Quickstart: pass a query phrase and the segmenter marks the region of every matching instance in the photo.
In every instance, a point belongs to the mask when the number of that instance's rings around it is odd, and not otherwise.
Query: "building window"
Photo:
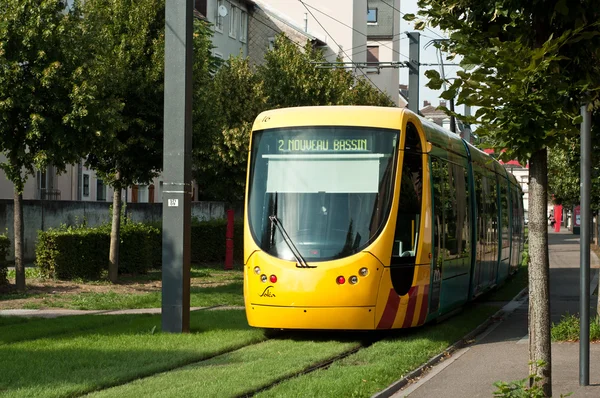
[[[370,72],[377,72],[379,64],[379,46],[367,46],[367,71]]]
[[[378,11],[377,8],[369,8],[367,14],[367,23],[376,24],[377,22]]]
[[[89,174],[83,174],[83,180],[82,189],[83,197],[89,197],[90,193],[90,178]]]
[[[240,41],[245,43],[247,39],[248,16],[246,12],[242,10],[241,12],[240,23]]]
[[[206,17],[207,15],[207,0],[195,0],[194,2],[194,6],[196,10]]]
[[[213,54],[216,58],[223,59],[223,54],[219,52],[215,51],[213,51]]]
[[[229,32],[229,36],[235,39],[237,35],[237,25],[239,17],[239,8],[232,6],[231,11],[230,17]]]
[[[106,201],[106,187],[104,184],[102,179],[97,179],[96,199],[98,201]]]
[[[275,37],[269,37],[268,40],[268,50],[270,51],[274,50],[275,46]]]
[[[137,198],[139,203],[148,203],[149,201],[149,194],[148,185],[139,185],[138,188],[138,198]]]
[[[223,23],[224,17],[219,14],[219,9],[224,6],[224,0],[217,0],[217,4],[215,11],[215,30],[222,33],[223,31]]]

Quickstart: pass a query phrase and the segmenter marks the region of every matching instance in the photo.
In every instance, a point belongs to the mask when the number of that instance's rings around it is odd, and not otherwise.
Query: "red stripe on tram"
[[[429,284],[428,284],[424,286],[424,290],[421,307],[420,314],[417,326],[422,325],[425,321],[427,314],[428,306],[428,302]]]
[[[406,313],[402,327],[405,328],[412,326],[417,300],[418,286],[413,286],[409,291],[408,296],[409,294],[409,302],[407,308]]]
[[[378,325],[377,324],[377,329],[390,329],[394,323],[396,315],[397,314],[400,301],[400,298],[393,288],[391,288],[389,293],[387,302],[381,318]]]

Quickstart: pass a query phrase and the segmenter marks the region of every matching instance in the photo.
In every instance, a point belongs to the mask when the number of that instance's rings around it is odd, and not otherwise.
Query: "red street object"
[[[233,256],[234,244],[233,240],[234,234],[234,210],[230,209],[227,212],[227,219],[226,242],[226,250],[225,265],[224,270],[233,270]]]
[[[560,232],[562,221],[563,206],[561,205],[555,205],[554,209],[554,215],[556,223],[555,222],[554,228],[555,232]]]

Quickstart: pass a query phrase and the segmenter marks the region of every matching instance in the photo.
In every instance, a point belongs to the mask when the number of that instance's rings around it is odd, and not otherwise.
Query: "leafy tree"
[[[248,60],[240,57],[231,57],[211,79],[212,68],[206,72],[198,74],[198,79],[204,80],[201,84],[202,89],[195,90],[196,95],[200,96],[198,104],[194,104],[195,115],[194,132],[194,177],[199,186],[202,197],[209,199],[218,199],[230,202],[242,200],[243,194],[250,132],[254,118],[266,108],[262,82],[251,68]]]
[[[548,160],[548,172],[549,192],[551,193],[554,203],[563,205],[569,208],[580,204],[580,156],[581,152],[579,138],[575,136],[571,137],[565,137],[563,142],[550,149]],[[592,117],[592,143],[591,174],[592,178],[591,183],[591,209],[597,213],[600,209],[600,143],[599,139],[600,129],[600,115],[596,111]]]
[[[272,108],[319,105],[370,105],[393,106],[392,101],[365,79],[355,77],[352,72],[343,68],[325,69],[315,68],[315,62],[325,62],[322,52],[308,44],[302,49],[281,34],[276,38],[274,50],[267,52],[264,63],[254,71],[246,58],[232,57],[218,71],[212,80],[202,83],[200,105],[195,104],[194,129],[194,158],[195,180],[199,183],[202,197],[215,200],[236,201],[243,199],[250,132],[255,118],[261,111]]]
[[[83,65],[79,80],[81,91],[86,93],[85,100],[78,104],[85,112],[81,119],[82,128],[97,132],[93,151],[87,158],[86,164],[92,168],[114,188],[112,226],[109,262],[109,279],[116,283],[118,276],[118,261],[121,201],[121,191],[129,186],[141,183],[148,183],[162,170],[163,117],[164,0],[86,0],[83,4],[83,13],[81,35],[82,44],[81,50],[89,59]]]
[[[87,137],[78,133],[74,126],[74,120],[71,116],[73,102],[82,94],[72,88],[77,58],[72,45],[77,40],[73,30],[78,18],[75,12],[65,11],[65,1],[55,0],[3,0],[0,4],[0,150],[7,160],[0,162],[0,167],[14,185],[14,230],[16,285],[18,290],[25,290],[25,275],[23,259],[23,222],[22,193],[27,179],[37,168],[41,169],[53,164],[59,171],[64,171],[66,165],[76,162],[85,151]]]
[[[419,0],[420,15],[426,18],[415,25],[420,29],[428,22],[450,32],[450,40],[442,44],[444,51],[462,56],[461,65],[465,68],[441,96],[446,99],[457,97],[457,103],[481,107],[468,122],[481,124],[478,134],[486,135],[489,144],[498,149],[504,149],[503,158],[516,158],[522,161],[530,160],[529,205],[530,299],[529,303],[530,359],[530,373],[540,377],[545,395],[551,396],[550,328],[549,297],[549,265],[547,245],[547,150],[565,135],[578,133],[579,107],[582,101],[593,100],[600,82],[597,62],[599,53],[597,25],[599,10],[595,1],[583,0],[576,3],[559,0]],[[430,87],[439,89],[442,82],[437,72],[429,71]]]

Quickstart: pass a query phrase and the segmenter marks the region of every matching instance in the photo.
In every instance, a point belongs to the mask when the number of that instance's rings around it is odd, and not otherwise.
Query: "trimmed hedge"
[[[50,229],[46,231],[39,231],[36,246],[36,265],[44,276],[67,280],[79,278],[93,280],[101,279],[103,271],[108,270],[108,258],[110,233],[107,233],[106,228],[88,228],[82,227],[72,228]]]
[[[191,251],[191,263],[221,262],[225,260],[226,248],[226,234],[227,224],[226,220],[210,220],[212,221],[193,222],[191,230],[191,240],[192,244]],[[234,262],[239,264],[243,262],[243,220],[234,220]]]
[[[36,247],[36,264],[40,269],[43,276],[67,280],[79,278],[89,280],[100,279],[107,269],[110,243],[110,225],[104,225],[96,228],[78,227],[65,227],[39,232]],[[162,261],[162,232],[159,226],[139,223],[128,222],[121,225],[120,239],[119,273],[146,273],[149,269],[160,268]],[[191,263],[224,262],[226,243],[226,220],[213,220],[203,222],[193,221],[191,229]],[[234,225],[234,263],[243,263],[243,221],[237,220]]]
[[[10,240],[6,235],[0,234],[0,285],[8,285],[7,272],[7,258],[10,247]]]

